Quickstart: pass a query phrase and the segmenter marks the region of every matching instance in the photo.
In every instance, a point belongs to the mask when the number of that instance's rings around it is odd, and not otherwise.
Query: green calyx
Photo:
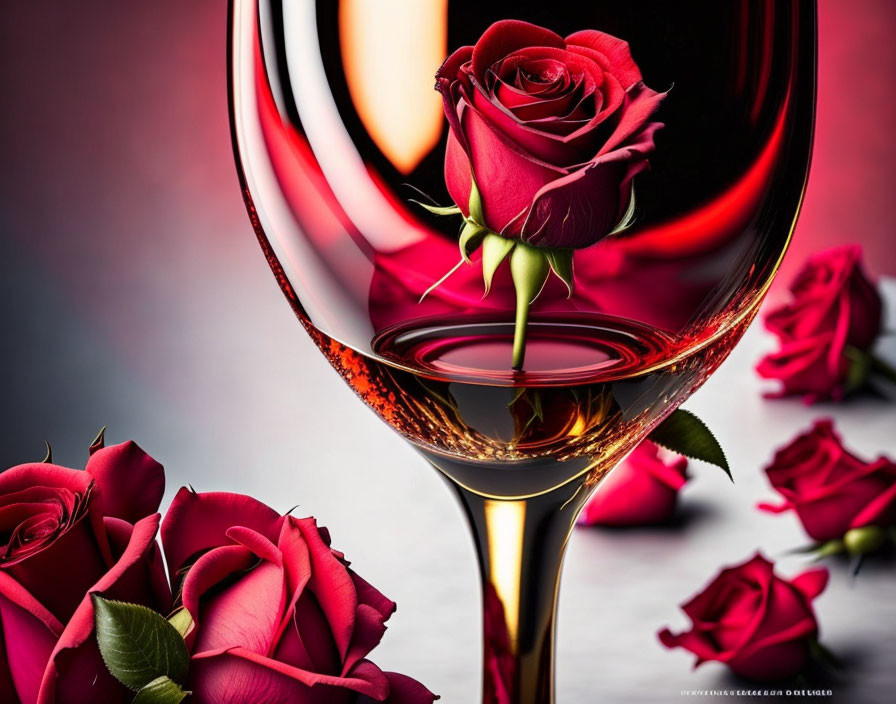
[[[853,556],[864,555],[874,552],[880,549],[887,540],[888,536],[886,531],[878,526],[870,525],[848,530],[843,539],[843,543],[848,553]]]
[[[496,271],[505,260],[509,260],[510,271],[516,294],[516,308],[512,360],[512,369],[522,370],[525,356],[526,333],[530,307],[542,290],[551,272],[563,281],[567,288],[569,296],[573,296],[573,249],[538,247],[499,234],[485,226],[482,200],[475,179],[471,179],[471,189],[468,207],[469,216],[465,217],[459,236],[460,261],[421,296],[421,301],[433,290],[464,264],[474,264],[471,257],[477,250],[481,250],[481,261],[484,289],[483,297],[488,295]],[[449,215],[462,214],[456,206],[435,206],[413,201],[435,215]]]

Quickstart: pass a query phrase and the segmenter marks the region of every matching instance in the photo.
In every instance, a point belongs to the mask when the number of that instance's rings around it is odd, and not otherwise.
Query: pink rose
[[[107,673],[93,635],[94,619],[90,593],[142,604],[165,612],[170,607],[170,594],[155,537],[159,522],[157,511],[164,491],[164,469],[132,442],[94,451],[84,471],[44,463],[19,465],[0,474],[0,528],[4,544],[0,567],[0,621],[3,633],[0,642],[0,701],[23,704],[60,702],[65,704],[130,702],[134,695]]]
[[[579,523],[583,525],[631,526],[655,524],[669,520],[674,515],[679,490],[687,483],[686,471],[688,464],[687,458],[679,456],[667,463],[660,456],[660,449],[652,442],[645,440],[634,449],[623,462],[604,479],[580,516]]]
[[[811,603],[824,590],[829,576],[825,568],[809,570],[788,581],[775,576],[773,563],[758,554],[745,563],[724,569],[706,588],[681,607],[694,624],[690,631],[674,634],[664,628],[658,636],[666,648],[682,647],[697,655],[696,666],[708,661],[723,662],[734,672],[744,677],[760,681],[775,681],[795,675],[804,669],[809,659],[811,644],[817,638],[818,626]]]
[[[195,493],[183,488],[176,496],[162,524],[161,533],[170,575],[185,573],[181,590],[183,605],[195,623],[185,639],[192,656],[187,686],[196,704],[275,704],[291,701],[313,704],[358,704],[375,701],[396,704],[429,704],[436,698],[418,682],[402,675],[384,672],[365,657],[379,642],[396,605],[351,570],[341,553],[330,548],[327,530],[318,528],[314,519],[282,516],[250,497],[224,493]]]
[[[810,431],[799,436],[777,453],[765,471],[772,486],[786,500],[780,505],[760,504],[760,508],[776,513],[791,510],[795,511],[808,535],[820,542],[843,538],[848,531],[869,526],[887,527],[896,524],[896,464],[884,457],[868,463],[845,450],[829,419],[817,421]]]
[[[521,21],[507,20],[494,23],[473,46],[462,47],[450,55],[438,72],[436,88],[443,94],[445,113],[451,128],[446,150],[445,179],[449,194],[467,217],[473,174],[484,206],[484,227],[534,245],[555,248],[586,248],[603,238],[619,223],[630,202],[633,177],[647,166],[647,155],[654,150],[654,134],[662,125],[650,119],[664,96],[646,87],[625,41],[595,30],[582,30],[564,38],[547,29]]]
[[[769,312],[766,318],[766,327],[780,338],[780,351],[767,355],[756,368],[761,377],[781,380],[782,388],[775,396],[803,395],[807,402],[828,398],[839,400],[849,391],[850,373],[856,351],[867,355],[882,330],[882,299],[862,269],[860,246],[851,245],[822,252],[809,258],[791,286],[792,301]]]

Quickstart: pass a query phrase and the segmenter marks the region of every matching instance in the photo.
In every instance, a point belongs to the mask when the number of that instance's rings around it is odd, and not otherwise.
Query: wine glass
[[[470,522],[481,569],[484,605],[484,701],[514,704],[553,702],[553,647],[556,604],[563,551],[577,515],[603,476],[717,369],[750,324],[785,252],[802,198],[811,150],[815,97],[816,5],[799,0],[663,3],[636,0],[584,4],[576,0],[326,0],[230,0],[230,111],[237,165],[249,214],[265,256],[299,320],[335,369],[373,411],[406,439],[450,482]],[[452,205],[443,174],[448,126],[432,77],[450,51],[474,43],[493,22],[509,18],[525,20],[563,35],[592,28],[626,39],[647,85],[669,91],[656,117],[664,122],[647,170],[636,178],[637,204],[630,228],[574,253],[574,291],[552,276],[528,311],[524,364],[509,363],[515,335],[515,280],[499,267],[484,298],[481,268],[458,260],[458,218],[435,214],[411,201]]]

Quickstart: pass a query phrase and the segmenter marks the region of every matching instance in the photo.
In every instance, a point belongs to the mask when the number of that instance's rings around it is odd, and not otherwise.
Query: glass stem
[[[483,704],[552,704],[554,700],[554,637],[557,599],[563,556],[570,533],[580,509],[590,494],[579,481],[572,481],[561,487],[532,498],[503,500],[486,498],[456,484],[452,484],[465,510],[475,541],[481,573],[484,606],[483,689]]]

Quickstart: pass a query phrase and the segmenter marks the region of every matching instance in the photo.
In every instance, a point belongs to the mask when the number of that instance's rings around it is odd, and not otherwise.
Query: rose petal
[[[343,666],[343,674],[350,671],[358,662],[369,654],[371,650],[379,644],[386,630],[384,618],[377,610],[361,603],[357,608],[355,614],[355,622],[350,645],[346,654]]]
[[[872,525],[890,526],[896,523],[896,465],[886,459],[882,459],[875,463],[876,471],[881,475],[875,489],[881,492],[869,500],[865,507],[855,514],[850,523],[850,528],[857,528]],[[861,498],[867,500],[868,494]]]
[[[652,136],[662,125],[658,123],[649,121],[667,95],[667,93],[659,93],[642,84],[637,84],[627,90],[621,112],[620,120],[613,133],[599,151],[597,156],[604,156],[623,146],[630,147],[644,139],[643,135],[646,131],[651,136],[650,149],[653,148]]]
[[[825,568],[819,568],[806,571],[791,580],[791,585],[805,596],[809,601],[813,600],[823,592],[829,580],[829,571]]]
[[[607,58],[610,65],[610,70],[626,90],[642,80],[641,72],[632,57],[628,42],[602,32],[588,29],[576,32],[566,37],[566,45],[578,45],[594,50]]]
[[[97,498],[103,515],[116,517],[134,523],[158,511],[165,489],[165,477],[163,467],[132,441],[98,450],[91,455],[86,466],[86,473],[95,479],[100,490]]]
[[[679,490],[686,484],[685,472],[687,467],[687,459],[679,457],[670,466],[660,459],[657,446],[645,440],[617,467],[602,481],[594,496],[586,506],[579,523],[586,525],[645,525],[666,521],[673,515]]]
[[[402,674],[390,672],[385,673],[389,683],[389,694],[385,701],[386,704],[430,704],[438,698],[419,682]]]
[[[762,378],[775,379],[781,381],[781,390],[774,395],[804,395],[807,402],[827,397],[837,398],[841,396],[848,369],[848,360],[842,356],[839,366],[833,370],[828,366],[827,356],[833,342],[833,333],[825,333],[818,336],[787,342],[778,352],[772,353],[763,358],[755,369]]]
[[[121,557],[88,592],[69,621],[56,644],[44,675],[37,704],[48,704],[63,700],[67,704],[87,704],[91,702],[128,702],[133,696],[109,674],[102,661],[95,639],[91,637],[94,631],[94,615],[91,594],[100,593],[108,598],[143,604],[165,614],[170,609],[171,599],[165,581],[155,539],[161,517],[157,514],[143,519],[134,525],[130,541]],[[164,584],[165,593],[160,595],[157,591],[159,584]]]
[[[167,512],[161,528],[162,541],[170,574],[174,575],[187,560],[210,548],[228,544],[230,540],[226,536],[227,530],[235,526],[240,526],[254,530],[272,541],[276,541],[283,518],[268,506],[248,496],[223,492],[195,493],[183,487],[175,497]]]
[[[653,148],[653,135],[662,126],[658,123],[650,123],[639,136],[624,147],[596,158],[586,166],[549,183],[537,192],[527,218],[522,227],[521,238],[532,245],[568,248],[580,248],[590,246],[610,232],[618,223],[629,203],[632,178],[647,166],[646,156]],[[600,199],[593,197],[597,193],[602,194]]]
[[[201,704],[279,704],[293,701],[311,704],[335,704],[342,701],[348,704],[356,699],[355,693],[369,696],[378,701],[383,701],[389,692],[389,681],[379,668],[367,661],[362,661],[348,677],[336,677],[298,669],[239,647],[193,657],[190,672],[189,689],[193,692],[192,700]]]
[[[20,701],[19,697],[17,693],[10,669],[9,659],[6,652],[2,636],[0,636],[0,701],[16,703]]]
[[[271,651],[280,618],[280,611],[285,599],[282,568],[269,562],[263,562],[239,577],[235,583],[200,603],[195,651],[203,652],[240,645],[250,651],[265,656]],[[204,556],[203,560],[212,559],[220,551],[216,550]]]
[[[248,549],[241,545],[226,545],[206,552],[190,568],[183,580],[181,595],[183,605],[193,619],[195,627],[186,637],[188,646],[192,647],[203,620],[201,600],[205,593],[232,576],[245,573],[257,563],[257,558]]]
[[[17,702],[32,702],[36,701],[44,671],[48,662],[61,627],[49,614],[45,613],[35,616],[26,609],[6,597],[4,585],[0,581],[0,625],[3,641],[0,646],[4,651],[5,670],[10,679],[0,676],[0,694],[4,694],[2,701]],[[9,681],[15,684],[9,696]],[[47,622],[52,623],[53,628],[48,627]],[[38,605],[38,612],[43,610]]]
[[[85,517],[60,536],[51,544],[27,559],[7,567],[6,571],[21,584],[63,623],[67,622],[83,599],[85,592],[107,572],[107,563],[99,547],[91,524]],[[60,580],[64,580],[64,588],[60,588]]]
[[[503,20],[494,23],[483,33],[473,49],[471,58],[473,74],[482,82],[486,71],[500,59],[519,49],[536,46],[564,48],[565,44],[563,38],[551,31],[533,24],[516,20]]]
[[[0,496],[20,491],[36,486],[40,486],[64,488],[74,493],[85,493],[90,485],[91,477],[83,472],[47,463],[30,463],[12,467],[0,473]]]
[[[535,194],[543,187],[561,176],[564,172],[527,156],[511,143],[500,136],[481,115],[469,106],[463,106],[462,117],[472,160],[472,166],[482,198],[486,225],[495,231],[514,235],[518,233]],[[446,185],[451,196],[466,215],[469,200],[471,161],[456,139],[449,137],[446,153],[445,174]]]
[[[321,538],[314,518],[295,519],[308,547],[312,570],[308,586],[319,602],[322,610],[325,615],[341,658],[346,659],[355,625],[356,610],[358,605],[356,589],[346,568],[335,558],[330,549]]]

